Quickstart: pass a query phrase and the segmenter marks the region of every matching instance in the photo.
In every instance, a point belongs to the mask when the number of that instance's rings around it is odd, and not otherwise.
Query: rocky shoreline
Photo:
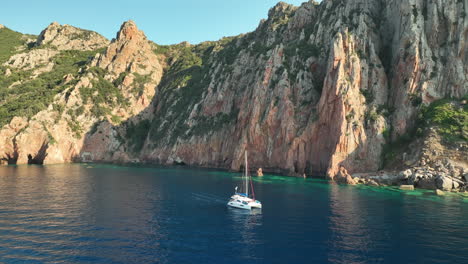
[[[449,162],[437,162],[434,167],[428,166],[413,167],[402,171],[381,171],[377,173],[358,173],[350,175],[346,178],[341,177],[338,182],[350,184],[363,184],[371,186],[399,186],[403,189],[409,189],[413,188],[451,192],[468,192],[468,169],[456,166]]]
[[[401,171],[383,171],[363,173],[357,173],[349,174],[344,167],[340,167],[339,173],[332,181],[339,184],[358,185],[365,185],[375,187],[384,187],[393,186],[398,187],[403,190],[413,190],[417,189],[434,190],[436,195],[442,195],[447,192],[468,194],[468,169],[455,165],[448,160],[444,163],[440,161],[433,166],[422,166],[409,168]],[[178,166],[217,170],[235,172],[237,171],[228,168],[216,167],[195,166],[174,160],[173,165],[142,162],[141,161],[125,162],[109,162],[108,164],[114,164],[126,166]],[[275,171],[266,170],[262,169],[264,173],[269,174],[279,175],[287,177],[294,177],[315,178],[314,176],[294,174],[287,174]],[[252,175],[256,175],[257,169],[251,169]],[[86,162],[82,163],[78,162],[80,164],[95,164]],[[100,162],[96,164],[107,164],[106,162]]]

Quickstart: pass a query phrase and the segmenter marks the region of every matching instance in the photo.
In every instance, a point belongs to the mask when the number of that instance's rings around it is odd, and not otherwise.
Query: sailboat
[[[254,208],[262,208],[261,202],[255,199],[255,194],[254,192],[252,180],[248,173],[247,151],[245,151],[245,170],[243,182],[244,186],[243,190],[246,191],[243,193],[237,192],[238,187],[236,185],[234,195],[232,195],[227,205],[231,207],[250,210]],[[249,196],[249,180],[250,182],[252,197]]]

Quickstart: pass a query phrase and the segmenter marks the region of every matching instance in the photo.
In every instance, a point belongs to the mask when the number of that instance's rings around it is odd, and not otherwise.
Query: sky
[[[261,19],[267,17],[268,10],[280,0],[127,0],[17,0],[3,0],[0,9],[0,23],[13,30],[25,33],[37,35],[53,21],[95,31],[110,39],[114,38],[122,23],[128,20],[134,20],[139,28],[144,31],[148,38],[156,43],[165,45],[179,43],[183,41],[187,41],[193,44],[209,40],[217,40],[225,36],[231,36],[252,31],[257,27]],[[286,2],[297,6],[308,0],[282,0]]]

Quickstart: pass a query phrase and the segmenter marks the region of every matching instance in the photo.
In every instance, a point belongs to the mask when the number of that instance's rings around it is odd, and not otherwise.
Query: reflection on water
[[[333,263],[365,263],[366,252],[373,246],[369,231],[366,227],[367,212],[361,208],[357,198],[358,193],[341,188],[335,184],[330,184],[330,204],[331,212],[329,226],[332,234],[329,239],[330,252],[329,261]]]
[[[468,202],[459,196],[438,197],[425,191],[405,192],[393,189],[329,185],[326,181],[265,175],[254,179],[256,195],[263,205],[263,210],[243,210],[227,207],[226,203],[240,180],[239,174],[198,169],[178,168],[132,168],[98,164],[92,165],[22,166],[0,167],[0,263],[239,263],[468,263],[468,234]]]
[[[261,227],[262,223],[262,213],[260,209],[248,210],[239,209],[235,208],[227,207],[229,217],[231,221],[230,224],[234,235],[233,240],[240,235],[240,240],[245,245],[238,248],[238,253],[241,258],[247,260],[254,260],[256,259],[261,260],[257,257],[258,252],[255,252],[256,248],[264,242],[258,238],[257,230]]]

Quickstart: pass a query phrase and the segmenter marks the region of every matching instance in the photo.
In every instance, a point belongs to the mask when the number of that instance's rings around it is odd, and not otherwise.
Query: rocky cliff
[[[344,174],[419,166],[422,159],[427,163],[430,138],[435,132],[443,146],[439,153],[431,154],[430,163],[440,160],[445,153],[455,153],[451,157],[462,170],[468,166],[466,158],[467,144],[466,96],[468,91],[467,43],[468,39],[467,1],[411,0],[367,1],[326,0],[319,3],[309,1],[297,7],[280,2],[268,12],[268,19],[261,21],[257,29],[250,33],[195,45],[184,43],[163,47],[149,41],[131,20],[123,24],[115,39],[110,43],[95,33],[53,23],[30,45],[21,35],[3,65],[1,119],[4,125],[0,133],[0,156],[5,163],[43,162],[48,163],[76,161],[182,163],[200,166],[227,168],[237,170],[242,166],[242,152],[249,149],[252,166],[289,174],[326,175],[331,178],[345,178],[348,183],[356,181]],[[40,105],[15,105],[17,98],[24,98],[29,86],[46,85],[50,94]],[[444,109],[458,122],[450,129],[432,110],[443,98],[451,98]]]

